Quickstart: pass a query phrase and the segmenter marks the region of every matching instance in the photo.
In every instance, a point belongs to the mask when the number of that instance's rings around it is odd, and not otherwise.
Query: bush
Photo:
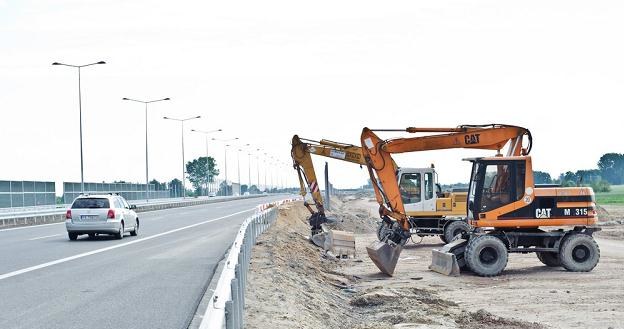
[[[594,192],[610,192],[611,190],[611,186],[609,182],[603,179],[600,180],[591,184],[592,189],[593,187]]]

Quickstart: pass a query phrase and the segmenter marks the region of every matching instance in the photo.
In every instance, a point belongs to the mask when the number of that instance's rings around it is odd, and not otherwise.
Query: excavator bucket
[[[463,239],[457,239],[443,246],[440,250],[436,249],[432,249],[432,262],[428,269],[449,276],[460,276],[460,268],[464,266],[464,262],[463,255],[467,240]]]
[[[327,233],[324,232],[313,235],[311,238],[311,241],[317,246],[323,248],[324,248],[325,242],[327,238]]]
[[[387,275],[392,276],[394,272],[400,254],[402,250],[402,245],[391,245],[387,243],[378,241],[372,244],[366,248],[369,256],[373,263],[378,267],[380,271]]]

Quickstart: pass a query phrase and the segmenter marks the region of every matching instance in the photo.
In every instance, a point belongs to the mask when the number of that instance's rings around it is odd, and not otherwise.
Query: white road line
[[[17,227],[15,228],[1,229],[0,232],[17,230],[35,228],[49,226],[54,225],[58,225],[65,224],[65,221],[62,222],[46,224],[43,224],[27,226]]]
[[[48,262],[34,266],[15,271],[0,275],[0,280],[2,280],[19,275],[37,270],[58,264],[100,253],[134,244],[174,233],[180,231],[227,218],[255,210],[256,207],[238,212],[228,215],[194,224],[168,231],[157,234],[136,240],[87,252],[64,258]]]
[[[56,235],[51,235],[39,237],[28,239],[30,241],[36,240],[43,239],[51,237],[59,236],[62,234],[54,234]]]

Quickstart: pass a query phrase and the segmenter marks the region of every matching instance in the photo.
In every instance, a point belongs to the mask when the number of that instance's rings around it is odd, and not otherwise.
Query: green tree
[[[544,172],[540,171],[535,171],[533,172],[534,178],[534,183],[537,184],[550,184],[553,182],[551,177],[549,173]]]
[[[182,195],[182,182],[176,178],[169,182],[168,185],[170,192],[171,197],[181,197]]]
[[[223,182],[220,183],[220,184],[218,192],[218,195],[223,196],[233,195],[232,194],[232,185],[227,184],[224,180]]]
[[[219,174],[219,170],[216,167],[216,163],[213,157],[200,157],[191,161],[187,162],[186,167],[187,176],[189,180],[193,185],[196,194],[199,195],[203,187],[207,187],[208,182],[213,182],[215,177]]]
[[[250,194],[260,194],[261,192],[256,185],[252,185],[249,189]]]
[[[598,162],[598,168],[600,171],[602,178],[615,185],[624,183],[624,154],[614,153],[607,153],[602,155]]]

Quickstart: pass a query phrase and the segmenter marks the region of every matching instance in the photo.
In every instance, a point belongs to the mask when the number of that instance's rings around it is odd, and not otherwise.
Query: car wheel
[[[123,239],[124,231],[124,226],[122,222],[119,230],[120,231],[116,233],[115,236],[116,239]]]
[[[72,233],[68,232],[68,236],[71,241],[73,241],[77,240],[78,234],[76,233]]]
[[[139,231],[139,220],[137,219],[135,223],[135,225],[134,230],[130,232],[131,236],[137,236]]]

